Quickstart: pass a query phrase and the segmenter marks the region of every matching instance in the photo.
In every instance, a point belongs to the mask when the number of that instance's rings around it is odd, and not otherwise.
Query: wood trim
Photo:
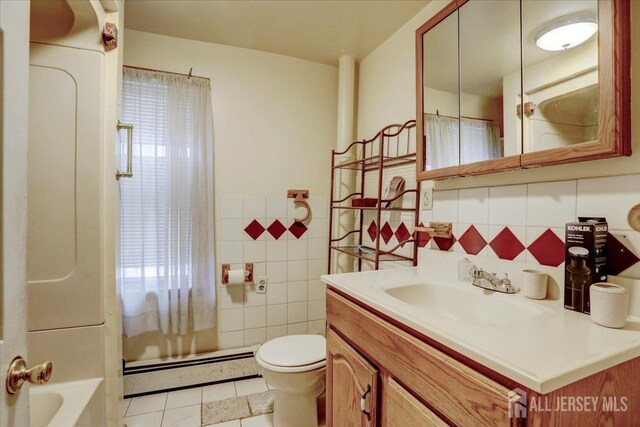
[[[418,181],[433,180],[491,173],[522,168],[528,168],[631,155],[632,148],[631,133],[631,39],[630,0],[598,0],[599,43],[599,65],[598,69],[599,91],[599,131],[598,140],[579,144],[572,146],[539,151],[488,161],[449,167],[428,171],[424,171],[424,124],[423,63],[423,35],[464,4],[466,0],[453,0],[424,24],[416,30],[416,146],[417,150],[416,175]]]
[[[393,376],[435,407],[455,425],[512,425],[520,420],[509,419],[509,408],[514,395],[505,387],[401,330],[391,325],[329,290],[327,294],[327,316],[331,327],[341,331],[377,365],[383,367]]]
[[[595,374],[542,396],[534,392],[530,392],[527,396],[527,426],[563,426],[567,425],[578,426],[640,426],[640,358],[636,358]],[[537,407],[542,409],[547,402],[551,408],[555,408],[560,400],[569,397],[598,397],[599,401],[590,411],[556,411],[532,410],[534,406],[533,398],[538,399]],[[613,397],[617,398],[617,408],[622,409],[623,404],[621,398],[625,397],[626,410],[604,410],[605,398],[609,399]]]
[[[477,162],[461,165],[459,167],[459,175],[464,176],[471,176],[483,174],[499,172],[511,170],[515,170],[520,168],[520,155],[513,155],[497,159]]]

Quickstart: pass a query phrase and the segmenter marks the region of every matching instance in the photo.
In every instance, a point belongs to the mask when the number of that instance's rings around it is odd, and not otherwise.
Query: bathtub
[[[30,427],[96,427],[104,425],[103,394],[103,378],[93,378],[83,380],[31,387],[29,391],[30,403]]]

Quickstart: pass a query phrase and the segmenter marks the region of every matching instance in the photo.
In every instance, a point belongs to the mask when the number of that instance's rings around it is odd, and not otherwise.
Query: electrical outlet
[[[422,203],[421,202],[422,210],[428,211],[433,209],[433,187],[427,187],[426,189],[422,191],[421,199]]]
[[[267,289],[268,279],[266,276],[258,276],[255,278],[256,292],[258,294],[265,294]]]

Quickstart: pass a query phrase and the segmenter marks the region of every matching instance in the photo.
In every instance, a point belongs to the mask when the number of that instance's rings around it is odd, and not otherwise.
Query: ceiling
[[[125,5],[125,28],[177,37],[265,51],[332,65],[336,65],[340,56],[346,53],[363,59],[426,5],[430,0],[350,0],[336,1],[314,0],[247,0],[243,1],[209,0],[167,0],[161,1],[139,0],[126,0]]]

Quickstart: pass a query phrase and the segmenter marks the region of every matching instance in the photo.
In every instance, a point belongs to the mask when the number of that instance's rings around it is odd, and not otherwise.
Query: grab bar
[[[129,178],[133,177],[132,156],[133,135],[133,131],[134,127],[133,124],[129,124],[118,121],[117,128],[118,132],[123,129],[127,129],[127,168],[125,172],[121,172],[118,168],[116,171],[116,180],[120,180],[120,178]]]

